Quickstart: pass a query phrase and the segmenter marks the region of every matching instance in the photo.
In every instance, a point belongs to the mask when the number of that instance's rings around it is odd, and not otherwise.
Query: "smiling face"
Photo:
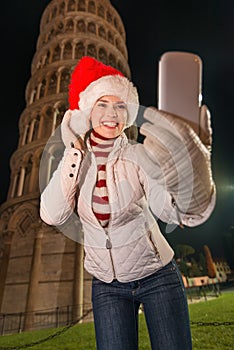
[[[106,138],[114,138],[120,135],[126,125],[127,117],[127,107],[125,103],[117,97],[110,95],[106,95],[97,100],[92,110],[91,115],[91,120],[92,126],[95,132],[102,136]]]

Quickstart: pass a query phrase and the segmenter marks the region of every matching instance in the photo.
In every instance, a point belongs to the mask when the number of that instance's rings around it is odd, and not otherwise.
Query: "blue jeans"
[[[150,340],[152,350],[192,350],[187,299],[180,273],[174,260],[150,276],[132,282],[122,283],[115,280],[110,283],[105,283],[93,277],[92,288],[92,297],[97,349],[100,350],[138,350],[138,313],[140,305],[142,303]]]

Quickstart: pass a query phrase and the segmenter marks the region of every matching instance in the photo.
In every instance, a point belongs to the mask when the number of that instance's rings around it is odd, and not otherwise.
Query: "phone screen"
[[[189,122],[196,132],[199,133],[199,126],[200,110],[202,99],[201,85],[202,75],[202,62],[199,56],[195,54],[186,52],[166,52],[161,57],[159,64],[158,87],[158,109],[177,115]]]

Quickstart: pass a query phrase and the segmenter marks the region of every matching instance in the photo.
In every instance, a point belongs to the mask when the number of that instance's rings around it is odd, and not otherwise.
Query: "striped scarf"
[[[92,207],[94,214],[103,228],[106,228],[108,225],[110,217],[110,209],[106,184],[106,167],[107,159],[109,154],[112,149],[115,139],[111,139],[105,138],[97,133],[93,129],[90,135],[90,143],[94,154],[96,158],[97,166],[97,178],[96,185],[93,192]]]

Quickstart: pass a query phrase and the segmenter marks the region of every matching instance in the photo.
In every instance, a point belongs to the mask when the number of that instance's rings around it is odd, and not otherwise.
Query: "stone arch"
[[[45,45],[47,42],[47,35],[43,35],[41,41],[41,46]]]
[[[30,227],[39,217],[38,211],[38,207],[29,202],[23,204],[18,208],[14,211],[8,223],[8,230],[18,233],[19,236],[24,237],[30,232]]]
[[[76,1],[74,0],[69,0],[67,6],[67,10],[68,12],[72,12],[75,11],[76,7]]]
[[[114,19],[114,26],[117,30],[118,28],[118,21],[116,17]]]
[[[72,59],[73,47],[71,42],[69,41],[68,41],[64,44],[63,57],[64,61],[66,59]]]
[[[32,137],[32,141],[36,141],[38,138],[38,133],[40,120],[40,116],[37,112],[34,118],[33,116],[33,120],[35,121],[34,124],[33,132]]]
[[[65,28],[65,29],[67,33],[71,32],[70,33],[74,31],[74,21],[72,19],[68,19],[66,23]]]
[[[110,54],[109,57],[109,65],[110,65],[115,68],[116,68],[116,59],[114,55],[112,54]]]
[[[102,26],[101,25],[98,29],[98,33],[101,38],[106,39],[106,32],[104,27]]]
[[[45,19],[43,25],[44,23],[47,24],[51,21],[50,20],[51,12],[48,13],[47,11],[47,15]]]
[[[88,4],[88,12],[95,14],[96,12],[96,5],[94,1],[92,0],[90,0]]]
[[[85,21],[83,20],[78,20],[77,23],[77,31],[80,32],[84,32],[82,33],[86,32],[86,28]]]
[[[120,44],[119,39],[116,39],[115,42],[115,44],[118,50],[120,50]]]
[[[25,155],[25,159],[23,160],[23,164],[25,164],[25,171],[24,182],[22,191],[22,195],[25,195],[29,193],[30,179],[33,166],[32,155],[32,153],[30,153]]]
[[[15,170],[15,176],[16,180],[14,188],[14,195],[18,196],[19,197],[28,193],[28,188],[30,173],[32,168],[30,160],[31,158],[31,152],[27,152],[27,153],[22,155],[20,158],[16,159]]]
[[[46,80],[47,79],[43,78],[40,85],[38,87],[38,95],[39,99],[45,96],[46,84]]]
[[[62,158],[64,151],[65,147],[63,143],[60,135],[56,135],[59,137],[51,138],[49,141],[46,145],[41,156],[41,161],[40,166],[39,177],[40,191],[43,191],[46,186],[50,180],[53,174],[53,173],[57,168],[59,163]],[[60,131],[60,127],[58,131],[59,133]]]
[[[124,72],[124,68],[122,62],[119,60],[118,59],[117,65],[117,69],[121,71],[123,74]]]
[[[83,42],[79,42],[76,44],[75,51],[75,58],[78,59],[82,58],[85,54],[85,47]]]
[[[47,105],[42,109],[41,116],[41,136],[44,140],[44,138],[48,139],[50,136],[52,131],[52,127],[53,119],[54,108],[49,105]]]
[[[57,28],[55,32],[56,36],[57,35],[64,32],[64,26],[63,22],[59,22],[57,26]]]
[[[22,123],[21,122],[19,127],[20,131],[20,135],[19,144],[20,146],[24,146],[26,142],[28,130],[28,125],[25,120]]]
[[[3,211],[3,212],[0,217],[0,232],[2,233],[0,237],[0,242],[2,238],[3,240],[3,233],[6,232],[7,232],[8,226],[8,222],[11,215],[11,211],[7,212],[9,211]]]
[[[107,52],[106,51],[104,48],[100,48],[98,54],[98,59],[105,64],[108,64]]]
[[[49,78],[48,91],[48,95],[55,94],[57,91],[57,84],[58,78],[56,72],[52,72],[52,73]]]
[[[95,45],[93,44],[89,44],[87,48],[87,55],[92,57],[97,58],[97,50]]]
[[[112,23],[113,19],[112,15],[108,10],[107,13],[106,18],[109,23]]]
[[[57,10],[58,12],[57,7],[58,6],[54,6],[51,12],[51,19],[55,18],[57,14]]]
[[[29,102],[29,104],[31,104],[35,101],[36,97],[37,91],[36,89],[32,89],[31,92]]]
[[[61,48],[59,44],[53,49],[52,56],[52,62],[59,61],[61,56]]]
[[[103,18],[105,18],[105,10],[103,6],[101,5],[99,5],[98,8],[98,13],[97,11],[98,15],[99,16]]]
[[[50,62],[50,58],[51,54],[49,49],[46,53],[44,60],[44,64],[49,64]]]
[[[47,42],[51,40],[52,38],[52,37],[56,35],[56,30],[53,28],[51,28],[50,32],[48,34],[47,38]]]
[[[43,64],[44,61],[45,63],[45,56],[43,56],[45,55],[41,56],[39,61],[37,63],[36,68],[38,69],[42,68]]]
[[[54,105],[54,109],[56,112],[56,127],[60,124],[65,113],[68,107],[64,102],[58,102]]]
[[[23,129],[22,138],[22,142],[21,140],[22,145],[26,144],[29,137],[30,121],[30,116],[27,114],[22,125]]]
[[[85,11],[86,10],[85,1],[86,0],[79,0],[78,3],[78,11]]]
[[[33,141],[37,140],[38,136],[38,132],[40,119],[40,115],[34,112],[32,115],[27,115],[27,118],[25,118],[22,139],[22,145],[33,142]]]
[[[70,70],[66,68],[64,68],[61,72],[60,89],[59,93],[60,92],[67,92],[68,88],[68,85],[70,81]]]
[[[60,3],[59,8],[59,14],[64,15],[65,11],[65,2],[64,1]]]
[[[96,24],[93,22],[89,22],[87,28],[88,32],[91,33],[96,34]]]
[[[114,44],[114,37],[111,31],[108,31],[107,37],[109,42],[112,44]]]
[[[31,156],[29,162],[31,166],[30,172],[28,178],[28,180],[26,176],[25,183],[25,191],[27,188],[27,192],[25,193],[31,193],[38,192],[39,190],[39,171],[40,159],[41,151],[37,149],[37,150],[31,153]]]

